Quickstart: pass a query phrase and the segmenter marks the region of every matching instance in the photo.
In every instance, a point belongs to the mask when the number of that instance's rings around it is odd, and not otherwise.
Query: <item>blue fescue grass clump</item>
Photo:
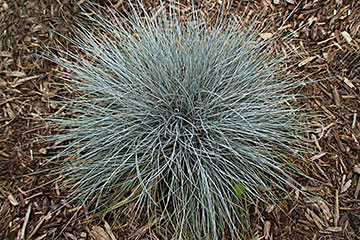
[[[71,41],[80,51],[66,54],[70,61],[59,58],[55,61],[67,69],[62,75],[71,94],[65,113],[68,117],[60,115],[52,120],[63,130],[63,134],[55,136],[56,141],[66,143],[60,146],[62,150],[56,157],[65,158],[61,175],[66,178],[71,189],[69,200],[84,203],[94,202],[95,209],[102,210],[131,206],[134,215],[145,211],[151,219],[158,217],[162,224],[170,224],[175,232],[173,237],[180,239],[220,238],[225,231],[238,238],[242,230],[242,202],[277,202],[275,191],[299,187],[292,177],[297,171],[292,162],[296,159],[300,159],[307,146],[297,137],[306,130],[306,119],[298,107],[293,107],[294,90],[301,83],[291,78],[286,67],[287,55],[277,56],[270,55],[272,41],[260,38],[261,29],[255,24],[246,28],[239,22],[218,19],[213,26],[202,22],[195,13],[189,21],[182,21],[172,8],[152,14],[146,11],[141,7],[133,7],[126,19],[117,12],[105,19],[101,14],[94,14],[94,30],[84,25],[77,28],[75,37]]]

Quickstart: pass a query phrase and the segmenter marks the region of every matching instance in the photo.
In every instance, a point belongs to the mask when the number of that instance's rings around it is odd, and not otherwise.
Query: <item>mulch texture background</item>
[[[286,33],[299,29],[289,43],[279,43],[274,47],[279,51],[284,47],[291,49],[297,48],[296,53],[302,53],[293,59],[297,72],[306,80],[326,79],[303,87],[300,92],[306,97],[306,107],[319,114],[319,123],[309,135],[317,154],[311,157],[305,168],[305,172],[321,182],[299,179],[304,186],[303,190],[314,193],[319,197],[307,199],[293,191],[295,198],[284,199],[281,205],[283,211],[270,207],[258,206],[260,214],[253,218],[246,235],[246,239],[352,239],[360,239],[360,120],[360,2],[356,0],[269,0],[247,1],[233,0],[229,13],[240,16],[246,8],[245,20],[263,9],[261,20],[269,24],[269,32],[275,32],[281,25]],[[0,195],[0,239],[111,239],[150,239],[147,221],[129,222],[125,212],[117,217],[97,218],[87,221],[87,211],[82,209],[64,230],[65,225],[74,215],[76,208],[68,205],[60,209],[66,199],[57,182],[41,186],[55,177],[44,174],[27,175],[30,173],[50,169],[54,163],[42,165],[46,156],[51,155],[50,144],[37,141],[43,137],[57,132],[45,124],[44,118],[62,110],[60,106],[50,103],[62,90],[56,85],[58,66],[38,56],[49,47],[71,47],[71,45],[58,35],[51,32],[54,30],[68,37],[74,24],[74,18],[81,13],[80,7],[84,1],[78,0],[0,0]],[[206,0],[202,2],[202,11],[207,14],[219,9],[222,1]],[[168,229],[158,229],[153,232],[152,239],[164,239],[164,233]],[[147,1],[147,7],[157,8],[156,1]],[[111,2],[121,10],[121,0],[116,0]],[[191,1],[182,1],[185,9]],[[104,7],[107,1],[98,1]]]

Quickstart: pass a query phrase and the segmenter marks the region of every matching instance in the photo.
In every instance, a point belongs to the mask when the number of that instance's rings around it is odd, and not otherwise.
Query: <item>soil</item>
[[[273,47],[276,52],[283,48],[296,49],[292,62],[298,75],[308,81],[321,80],[305,85],[300,91],[305,97],[304,103],[309,110],[318,113],[318,123],[309,137],[317,154],[309,157],[309,161],[302,166],[314,180],[300,179],[304,191],[313,193],[318,197],[306,198],[295,192],[289,193],[296,197],[282,200],[282,210],[272,207],[256,206],[261,213],[251,223],[244,239],[324,239],[351,240],[360,239],[360,121],[360,2],[356,0],[266,0],[248,1],[248,0],[225,1],[228,5],[230,15],[244,17],[245,23],[252,16],[260,13],[262,22],[269,24],[269,33],[273,33],[282,27],[284,33],[294,33],[292,41],[285,43],[279,42]],[[64,50],[72,45],[61,36],[70,36],[75,17],[81,16],[82,0],[0,0],[0,48],[0,239],[145,239],[166,239],[165,233],[170,230],[161,228],[148,233],[150,223],[145,219],[130,221],[131,217],[125,213],[114,214],[105,217],[89,216],[87,209],[82,209],[74,216],[75,206],[64,205],[66,197],[55,175],[49,174],[49,170],[57,166],[55,162],[46,164],[46,157],[53,155],[50,143],[41,141],[42,137],[57,133],[57,129],[47,125],[44,119],[62,110],[61,106],[50,102],[64,91],[56,84],[60,81],[56,76],[62,68],[40,56],[51,48]],[[204,14],[210,15],[223,6],[222,1],[204,0],[199,4]],[[147,0],[146,8],[159,8],[158,1]],[[121,10],[123,0],[112,0],[112,4]],[[185,10],[191,1],[181,1]],[[96,1],[104,7],[108,1]]]

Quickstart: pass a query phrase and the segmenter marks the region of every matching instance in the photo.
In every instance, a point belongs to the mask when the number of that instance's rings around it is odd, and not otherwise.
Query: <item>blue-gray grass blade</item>
[[[71,61],[59,58],[52,59],[69,70],[60,77],[67,82],[66,86],[74,96],[67,108],[72,117],[59,116],[50,120],[63,129],[63,134],[54,137],[64,143],[62,151],[53,159],[64,158],[63,176],[69,176],[68,185],[72,191],[69,196],[69,202],[83,204],[94,202],[95,211],[104,211],[125,206],[131,202],[134,216],[145,210],[154,218],[159,215],[162,223],[170,225],[174,230],[173,238],[182,239],[219,238],[228,230],[233,238],[241,238],[241,228],[246,228],[242,220],[244,213],[242,207],[244,201],[255,203],[259,200],[268,203],[276,203],[278,196],[273,192],[273,188],[286,192],[290,188],[299,190],[300,186],[292,177],[299,173],[292,160],[305,160],[303,155],[310,151],[307,143],[299,140],[298,135],[306,133],[312,117],[297,106],[287,105],[299,96],[294,93],[302,82],[288,75],[289,67],[284,67],[293,53],[271,56],[266,53],[272,48],[272,41],[260,39],[261,30],[255,22],[245,28],[241,23],[223,19],[216,22],[214,26],[204,25],[198,15],[194,15],[190,22],[182,21],[177,12],[166,7],[158,14],[148,12],[138,1],[136,6],[131,4],[126,18],[118,12],[112,11],[108,18],[92,9],[95,32],[87,25],[79,26],[70,42],[80,51],[65,53]]]

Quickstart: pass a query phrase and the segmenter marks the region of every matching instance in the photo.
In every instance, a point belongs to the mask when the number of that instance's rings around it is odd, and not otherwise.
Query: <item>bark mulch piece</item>
[[[312,84],[306,84],[300,92],[307,98],[303,101],[308,108],[319,113],[319,123],[309,135],[317,154],[310,157],[310,162],[303,166],[307,173],[319,182],[302,179],[298,179],[304,186],[303,190],[313,193],[319,197],[307,199],[295,192],[291,192],[292,197],[285,197],[281,204],[282,210],[269,206],[257,206],[262,215],[255,214],[245,239],[360,239],[360,143],[360,107],[360,2],[344,0],[269,0],[247,1],[233,0],[230,14],[239,15],[246,9],[245,19],[263,10],[261,19],[269,25],[269,34],[273,33],[281,27],[285,33],[294,33],[293,40],[288,43],[279,43],[274,47],[277,52],[283,47],[296,50],[299,55],[293,59],[297,67],[295,71],[311,80],[325,79]],[[73,206],[64,205],[66,193],[61,192],[61,182],[56,181],[56,176],[49,175],[46,171],[57,166],[52,163],[44,165],[44,156],[50,155],[47,143],[39,143],[40,136],[46,136],[57,130],[48,127],[42,119],[62,109],[49,101],[62,91],[55,83],[60,80],[55,78],[58,66],[38,56],[46,47],[56,47],[57,43],[67,44],[64,38],[54,34],[48,29],[54,29],[65,36],[69,36],[74,17],[80,12],[80,7],[84,1],[67,0],[63,1],[53,0],[0,0],[0,38],[1,42],[0,59],[0,239],[104,239],[149,239],[148,221],[128,222],[132,218],[124,213],[117,217],[110,215],[104,219],[96,218],[89,221],[86,208],[73,215],[78,209]],[[221,1],[201,1],[208,14],[221,6]],[[154,239],[165,239],[166,228],[153,233]],[[121,7],[121,0],[111,2],[117,7]],[[148,0],[149,6],[157,7],[154,1]],[[44,171],[43,174],[30,175],[37,171]],[[107,1],[96,1],[104,6]],[[52,184],[42,185],[53,180]],[[187,1],[181,1],[186,7]]]

